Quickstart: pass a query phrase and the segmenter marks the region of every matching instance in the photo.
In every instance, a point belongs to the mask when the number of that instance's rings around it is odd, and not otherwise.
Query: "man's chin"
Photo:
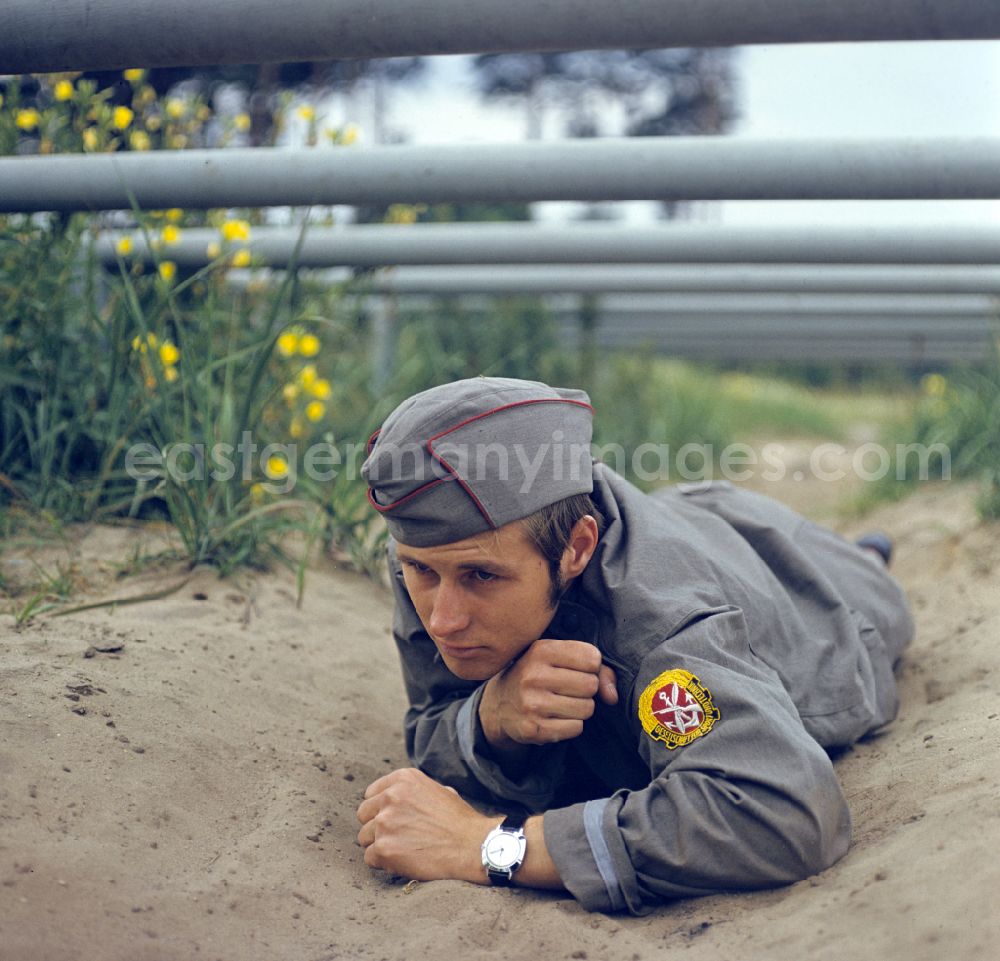
[[[441,656],[445,664],[452,673],[463,680],[478,681],[486,680],[494,675],[498,669],[494,663],[492,655],[488,648],[467,649],[459,653],[453,653],[439,648]]]

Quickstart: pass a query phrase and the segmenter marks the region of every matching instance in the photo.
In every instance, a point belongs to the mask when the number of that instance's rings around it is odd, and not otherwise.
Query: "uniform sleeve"
[[[409,705],[404,723],[407,752],[412,763],[430,777],[457,790],[463,796],[496,803],[514,802],[535,811],[543,810],[549,803],[562,774],[566,750],[565,743],[533,747],[527,760],[520,764],[516,776],[505,771],[486,738],[479,720],[479,705],[485,685],[460,679],[449,671],[423,627],[404,585],[400,566],[390,546],[389,567],[395,602],[393,633],[399,652]]]
[[[650,768],[649,787],[546,812],[544,821],[545,843],[566,887],[588,910],[642,912],[650,905],[678,897],[769,887],[800,880],[826,868],[846,853],[850,836],[850,815],[827,753],[805,732],[793,704],[773,672],[750,653],[742,611],[729,607],[703,617],[660,645],[642,661],[626,707],[637,749]],[[647,719],[652,706],[666,726],[648,733],[639,716],[645,691]]]

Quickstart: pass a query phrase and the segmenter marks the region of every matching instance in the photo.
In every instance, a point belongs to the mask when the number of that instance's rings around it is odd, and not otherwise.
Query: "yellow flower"
[[[235,116],[233,121],[235,129],[240,132],[248,132],[251,126],[251,116],[243,111]]]
[[[175,262],[167,260],[160,263],[158,267],[158,271],[161,278],[169,284],[176,277],[177,266]]]
[[[159,343],[157,336],[150,332],[143,341],[140,335],[136,335],[131,342],[132,349],[142,354],[146,354],[149,348],[156,350]]]
[[[947,382],[945,377],[938,373],[932,373],[923,377],[921,381],[921,386],[925,395],[932,397],[941,397],[945,394],[947,387]]]
[[[416,222],[417,218],[417,211],[412,205],[400,204],[393,204],[389,207],[386,219],[387,223],[400,224],[412,224]]]
[[[164,216],[171,223],[177,224],[182,220],[184,212],[181,208],[171,208],[166,210]]]
[[[309,122],[315,119],[315,109],[309,105],[302,105],[297,108],[296,114],[304,121]]]
[[[170,367],[176,364],[179,359],[180,353],[178,348],[168,340],[159,347],[159,356],[162,364],[166,367]]]
[[[179,228],[174,223],[167,223],[161,232],[161,238],[164,244],[169,245],[174,245],[179,244],[181,232]]]
[[[147,151],[151,149],[151,139],[145,131],[137,130],[130,133],[129,142],[132,149],[141,152]]]
[[[305,357],[313,357],[317,355],[322,347],[318,337],[310,333],[306,333],[300,339],[298,345],[298,350],[301,355]]]
[[[171,383],[177,380],[178,376],[179,376],[176,367],[171,366],[164,368],[163,375],[166,381]]]
[[[123,71],[123,76],[125,80],[132,84],[135,84],[141,82],[145,74],[145,69],[131,68]]]
[[[96,129],[92,127],[87,127],[82,134],[82,140],[85,151],[93,151],[98,148],[99,140],[98,133]]]
[[[277,347],[280,354],[285,357],[290,357],[296,352],[299,342],[299,338],[297,334],[291,331],[285,331],[277,338]],[[286,385],[285,390],[287,391],[289,387],[294,387],[294,385]]]
[[[202,104],[197,109],[195,115],[198,120],[204,123],[206,121],[211,117],[211,109],[206,105]]]
[[[15,116],[15,123],[18,128],[27,131],[37,128],[41,119],[39,112],[33,108],[18,110]]]
[[[114,108],[112,116],[112,126],[119,130],[125,130],[131,123],[134,117],[134,113],[128,106],[118,106]]]
[[[317,381],[317,373],[314,365],[310,364],[302,368],[297,376],[300,383],[306,390],[310,390]]]
[[[145,124],[148,130],[152,132],[158,132],[162,126],[162,118],[157,114],[152,114],[146,118]]]
[[[53,89],[53,95],[56,101],[67,101],[73,96],[74,90],[74,86],[71,81],[63,79],[56,83]]]
[[[155,90],[152,86],[146,85],[141,88],[136,96],[139,104],[145,107],[151,106],[157,99],[157,94]]]
[[[358,139],[359,129],[355,124],[348,124],[341,134],[341,143],[345,145],[352,145]]]
[[[168,146],[172,149],[180,150],[185,148],[188,142],[187,136],[183,134],[175,134],[169,137]]]
[[[168,117],[175,120],[182,118],[186,109],[185,101],[177,98],[171,98],[166,101],[165,110]]]
[[[233,256],[232,263],[234,267],[241,268],[249,266],[251,262],[251,255],[250,251],[244,248],[236,251]]]
[[[228,242],[249,240],[250,232],[250,224],[245,220],[233,219],[224,221],[221,227],[221,232],[224,239]]]
[[[312,422],[317,422],[324,416],[326,408],[322,401],[314,400],[307,405],[305,409],[305,416]]]
[[[288,464],[284,457],[280,455],[272,455],[266,463],[265,472],[271,479],[281,479],[288,475]]]
[[[266,495],[266,490],[263,484],[257,482],[250,486],[250,494],[252,502],[256,504],[262,502]]]
[[[307,386],[307,388],[313,397],[322,400],[328,399],[331,395],[332,391],[329,381],[325,379],[317,379]]]
[[[133,249],[133,241],[131,237],[127,236],[123,236],[116,242],[116,250],[121,256],[126,257],[130,255]]]
[[[299,418],[293,418],[289,426],[289,432],[293,439],[297,439],[303,436],[304,432],[303,424]]]
[[[293,403],[299,392],[298,386],[293,383],[290,383],[283,386],[282,393],[284,398],[289,404]]]
[[[211,241],[206,248],[206,256],[213,260],[217,258],[221,255],[221,245],[216,241]]]

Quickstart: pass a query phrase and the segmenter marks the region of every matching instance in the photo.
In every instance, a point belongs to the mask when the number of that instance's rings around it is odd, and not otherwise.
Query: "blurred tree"
[[[523,99],[526,110],[526,134],[529,140],[540,138],[545,114],[552,107],[562,115],[566,135],[583,137],[622,132],[629,136],[724,133],[735,118],[733,95],[732,53],[731,49],[655,49],[649,50],[592,51],[540,54],[491,54],[478,56],[472,61],[481,94],[488,100],[508,98]],[[624,130],[609,130],[601,115],[610,98],[619,101],[624,114]]]
[[[670,49],[569,52],[541,54],[492,54],[476,56],[473,63],[479,89],[485,100],[522,100],[525,107],[527,139],[541,139],[546,113],[558,112],[566,136],[578,138],[613,135],[640,136],[699,135],[726,133],[736,118],[731,49]],[[667,217],[677,216],[678,204],[664,201],[663,208]]]

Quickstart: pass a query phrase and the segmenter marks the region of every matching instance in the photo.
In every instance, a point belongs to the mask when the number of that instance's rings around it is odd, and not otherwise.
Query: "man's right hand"
[[[602,662],[599,650],[591,644],[580,641],[543,638],[533,642],[517,660],[487,682],[480,704],[480,719],[487,739],[493,747],[502,751],[517,751],[520,745],[541,745],[575,738],[582,733],[584,721],[594,713],[596,696],[609,705],[617,704],[618,699],[615,672]]]

